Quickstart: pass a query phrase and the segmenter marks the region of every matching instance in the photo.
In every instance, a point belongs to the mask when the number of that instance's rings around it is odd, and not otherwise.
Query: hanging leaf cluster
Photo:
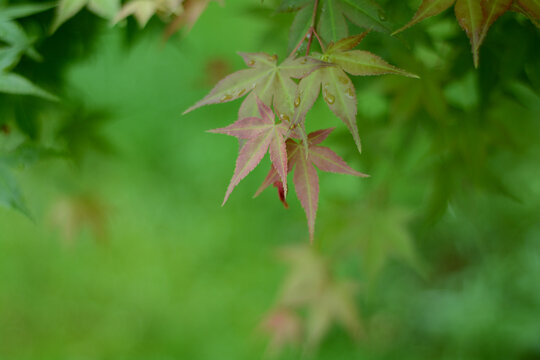
[[[330,149],[319,144],[329,136],[333,129],[323,129],[307,134],[305,128],[307,115],[321,93],[330,110],[344,123],[351,133],[359,151],[361,147],[356,120],[357,112],[356,89],[347,74],[361,76],[392,74],[412,77],[416,76],[393,66],[374,54],[360,50],[353,50],[368,33],[343,38],[335,43],[331,42],[326,50],[324,44],[320,42],[323,53],[314,53],[308,56],[294,57],[295,51],[279,65],[277,55],[261,53],[240,53],[248,68],[234,73],[224,78],[201,100],[185,111],[186,113],[205,105],[228,102],[247,95],[240,107],[237,121],[226,127],[210,131],[237,137],[240,141],[240,148],[233,176],[227,190],[223,204],[227,201],[233,190],[261,161],[268,151],[272,168],[255,196],[270,185],[274,185],[283,204],[287,207],[286,197],[288,192],[287,175],[294,170],[293,182],[296,194],[306,214],[310,238],[314,238],[316,214],[318,209],[319,183],[316,168],[322,171],[346,174],[361,177],[368,176],[350,168],[345,161]],[[317,35],[316,30],[308,29],[312,34]],[[308,41],[306,35],[301,41]]]

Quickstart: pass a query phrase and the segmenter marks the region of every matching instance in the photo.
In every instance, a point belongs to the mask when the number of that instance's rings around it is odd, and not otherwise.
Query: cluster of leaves
[[[140,27],[145,27],[149,20],[155,15],[159,16],[163,21],[170,22],[165,34],[169,36],[180,28],[184,26],[191,28],[205,9],[211,0],[131,0],[122,5],[120,0],[60,0],[57,9],[55,20],[52,29],[54,31],[66,21],[75,15],[85,7],[97,15],[116,23],[132,15],[137,21]]]
[[[355,304],[354,293],[358,285],[350,281],[337,279],[331,272],[329,265],[323,257],[310,247],[299,246],[284,249],[280,251],[280,258],[289,265],[290,271],[285,280],[273,310],[271,310],[262,323],[262,328],[270,334],[271,338],[269,348],[271,354],[277,354],[288,345],[297,345],[301,342],[305,344],[306,351],[313,352],[327,334],[334,324],[342,326],[350,335],[353,339],[357,339],[363,331]],[[305,317],[299,315],[304,311],[308,311]]]
[[[398,33],[412,26],[425,19],[439,14],[454,5],[455,15],[458,22],[461,27],[466,33],[470,41],[472,54],[475,67],[478,67],[479,61],[479,51],[492,24],[502,15],[508,11],[512,10],[523,14],[529,18],[536,26],[540,26],[540,3],[536,0],[424,0],[409,23],[394,32],[394,34]]]
[[[266,153],[270,153],[272,165],[270,172],[256,195],[272,184],[278,188],[278,193],[283,203],[287,194],[287,175],[296,166],[293,180],[297,196],[306,213],[310,237],[313,241],[319,191],[318,178],[314,165],[320,170],[364,177],[368,176],[351,169],[334,151],[318,145],[331,133],[332,129],[324,129],[307,134],[305,130],[306,116],[321,93],[324,100],[332,112],[343,121],[351,133],[359,151],[361,147],[356,120],[357,112],[356,89],[347,74],[359,76],[394,74],[412,77],[416,76],[389,64],[379,57],[367,51],[353,50],[367,34],[366,32],[329,43],[328,48],[320,41],[322,53],[313,53],[309,56],[294,57],[295,51],[278,66],[277,56],[263,53],[240,53],[249,68],[233,73],[219,82],[208,95],[184,112],[186,113],[205,105],[231,101],[248,94],[240,108],[237,121],[230,126],[211,131],[234,136],[242,141],[233,177],[227,190],[223,204],[227,201],[234,187],[258,165]],[[311,27],[309,33],[317,34]],[[300,79],[298,83],[291,79]],[[276,116],[281,122],[275,122]]]

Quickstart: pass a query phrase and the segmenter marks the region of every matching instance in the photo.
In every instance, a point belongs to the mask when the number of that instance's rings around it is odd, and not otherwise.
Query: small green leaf
[[[312,15],[312,9],[309,7],[305,7],[297,12],[290,29],[289,35],[288,50],[289,52],[293,50],[306,34],[311,25]]]
[[[414,78],[418,78],[418,76],[393,66],[389,64],[379,57],[369,52],[360,50],[351,50],[351,51],[335,53],[328,56],[329,61],[338,65],[345,71],[353,75],[366,76],[372,75],[395,74]]]
[[[10,209],[16,210],[20,212],[26,216],[31,219],[32,217],[30,211],[27,206],[24,200],[18,185],[16,181],[11,173],[9,168],[2,163],[0,163],[0,205]]]
[[[481,38],[481,32],[483,21],[483,13],[481,3],[477,0],[457,0],[455,7],[455,14],[459,24],[466,33],[470,41],[472,49],[474,64],[477,68],[479,60],[479,54],[478,54]]]
[[[17,5],[11,5],[7,7],[0,8],[0,20],[9,20],[26,17],[41,12],[48,10],[55,6],[55,3],[50,2],[48,3],[39,4],[37,3],[33,3]]]
[[[19,75],[12,73],[0,73],[0,92],[7,93],[25,95],[30,95],[44,98],[48,100],[54,101],[58,101],[58,98],[55,96],[35,85],[27,79]]]
[[[335,42],[348,36],[348,29],[344,14],[340,6],[339,0],[323,0],[321,8],[321,12],[318,23],[317,30],[321,38],[327,42]]]

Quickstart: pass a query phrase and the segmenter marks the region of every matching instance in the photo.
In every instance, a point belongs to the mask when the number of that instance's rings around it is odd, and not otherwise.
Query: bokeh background
[[[294,14],[275,14],[275,2],[230,0],[223,6],[212,2],[191,31],[162,42],[163,23],[153,18],[143,31],[131,21],[114,27],[84,10],[36,46],[43,56],[41,63],[23,58],[15,69],[60,98],[58,104],[28,96],[1,94],[0,147],[11,180],[16,182],[25,206],[0,207],[0,359],[256,359],[272,357],[283,359],[540,359],[540,63],[539,30],[521,15],[507,13],[494,25],[482,49],[480,69],[473,69],[468,40],[449,11],[395,37],[373,31],[361,45],[400,67],[419,74],[420,80],[394,77],[357,78],[360,134],[364,152],[359,156],[346,128],[319,102],[308,117],[307,128],[338,127],[326,142],[355,169],[372,175],[368,180],[326,173],[320,175],[321,196],[314,244],[309,244],[305,216],[293,193],[285,210],[273,189],[252,200],[270,165],[268,159],[240,184],[225,207],[220,207],[239,147],[234,139],[204,132],[234,122],[240,101],[206,107],[181,117],[183,111],[205,95],[222,76],[244,67],[237,51],[277,53],[282,60],[287,56],[288,29]],[[419,1],[379,1],[391,26],[407,23]],[[20,21],[29,31],[46,32],[54,14],[47,12]]]

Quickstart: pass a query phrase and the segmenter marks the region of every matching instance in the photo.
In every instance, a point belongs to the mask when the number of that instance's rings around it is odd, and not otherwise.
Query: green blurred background
[[[61,156],[39,155],[39,161],[17,166],[14,171],[32,218],[0,207],[0,359],[261,359],[271,354],[263,325],[266,313],[276,306],[291,272],[277,259],[276,250],[288,246],[317,257],[333,281],[354,282],[353,300],[361,335],[353,336],[337,321],[328,327],[316,348],[308,351],[302,339],[275,355],[284,359],[540,359],[540,95],[539,30],[521,16],[506,13],[494,26],[482,50],[480,69],[474,71],[467,39],[450,13],[431,19],[397,38],[372,32],[361,47],[423,77],[419,80],[387,77],[355,79],[359,102],[359,125],[364,154],[358,155],[348,132],[321,102],[310,113],[308,129],[337,126],[327,143],[355,169],[372,175],[368,180],[333,174],[320,174],[321,196],[314,244],[310,248],[304,214],[294,195],[289,196],[290,210],[283,209],[273,189],[254,199],[250,198],[270,167],[267,159],[236,190],[225,207],[219,207],[234,166],[237,144],[231,138],[204,132],[234,122],[240,101],[207,107],[182,117],[181,112],[205,95],[218,79],[243,67],[236,51],[276,53],[284,59],[291,14],[274,14],[272,5],[246,0],[229,0],[224,7],[212,2],[190,33],[161,42],[162,24],[155,18],[144,31],[134,30],[134,25],[112,27],[84,11],[38,46],[44,57],[43,63],[21,63],[19,70],[60,96],[62,106],[14,96],[2,99],[4,121],[14,130],[0,136],[2,150],[12,150],[27,136],[32,144],[58,150]],[[381,1],[389,19],[403,25],[411,16],[418,1]],[[318,309],[297,309],[308,334],[311,315]],[[310,267],[294,258],[292,270],[309,273]]]

